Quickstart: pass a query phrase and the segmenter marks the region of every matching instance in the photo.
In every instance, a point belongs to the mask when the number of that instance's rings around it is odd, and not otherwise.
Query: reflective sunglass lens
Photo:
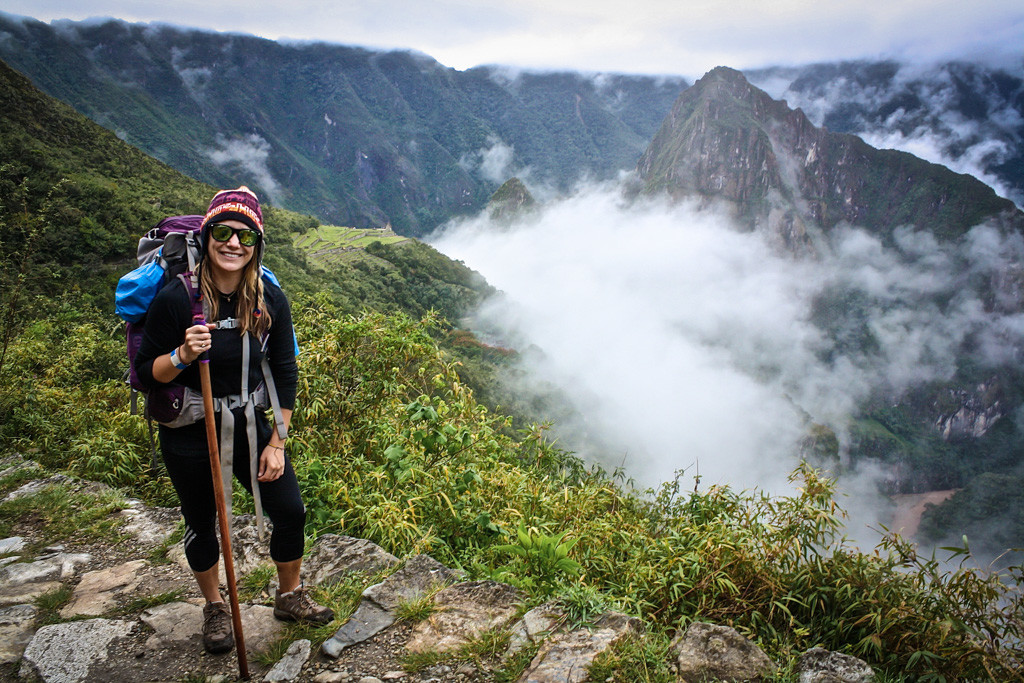
[[[225,242],[230,240],[232,233],[232,227],[222,224],[214,224],[211,228],[210,233],[211,237],[217,241],[221,242]]]
[[[247,247],[254,247],[259,241],[260,235],[257,231],[245,228],[237,228],[224,224],[213,224],[210,228],[210,234],[213,239],[219,242],[228,242],[231,238],[232,234],[237,234],[240,245]]]

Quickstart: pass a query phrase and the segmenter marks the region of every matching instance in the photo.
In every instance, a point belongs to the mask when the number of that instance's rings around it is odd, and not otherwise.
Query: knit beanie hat
[[[211,201],[203,223],[204,230],[209,224],[226,220],[238,220],[263,233],[263,220],[259,201],[255,194],[245,185],[233,190],[223,190],[217,193]]]

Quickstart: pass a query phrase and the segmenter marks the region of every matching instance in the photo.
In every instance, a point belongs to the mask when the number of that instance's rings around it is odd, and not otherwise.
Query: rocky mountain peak
[[[705,204],[724,202],[745,225],[766,231],[781,245],[793,251],[813,250],[814,235],[844,222],[887,234],[902,224],[927,228],[942,238],[954,238],[984,220],[997,220],[1019,229],[1024,225],[1024,216],[1010,201],[996,196],[991,188],[972,177],[956,173],[903,152],[874,149],[855,136],[835,133],[814,126],[804,114],[750,84],[739,71],[718,66],[681,94],[638,164],[638,174],[647,193],[666,192],[676,198],[693,197]]]
[[[492,220],[498,220],[511,219],[536,206],[536,201],[523,182],[516,176],[506,181],[492,196],[488,204],[488,211]]]

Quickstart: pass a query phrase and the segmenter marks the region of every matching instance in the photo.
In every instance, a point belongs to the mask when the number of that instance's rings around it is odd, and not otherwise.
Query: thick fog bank
[[[758,234],[739,231],[723,216],[686,205],[625,201],[615,185],[585,189],[511,225],[493,223],[484,215],[447,226],[431,240],[437,248],[482,273],[502,293],[483,304],[471,324],[486,338],[522,351],[523,389],[555,386],[579,416],[556,428],[563,444],[587,459],[599,458],[606,467],[621,467],[642,486],[658,485],[683,469],[687,478],[700,474],[702,487],[716,482],[780,492],[798,460],[799,443],[812,423],[828,425],[844,440],[849,417],[867,397],[894,396],[916,382],[950,378],[964,341],[993,362],[1011,359],[1021,347],[1024,322],[1020,316],[987,312],[980,294],[992,271],[1011,259],[1020,263],[1024,244],[980,225],[956,245],[941,245],[925,232],[897,231],[894,247],[858,228],[837,229],[820,246],[820,257],[801,259],[772,250]]]

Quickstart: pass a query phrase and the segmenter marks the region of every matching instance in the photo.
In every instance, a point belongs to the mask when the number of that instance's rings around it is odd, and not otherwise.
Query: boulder
[[[15,662],[21,658],[26,646],[31,640],[35,630],[35,621],[38,611],[35,606],[28,604],[21,604],[0,608],[0,663],[8,663]]]
[[[695,683],[707,680],[760,681],[771,676],[777,667],[758,646],[729,627],[699,622],[693,622],[685,633],[674,640],[670,649],[675,655],[680,680],[690,683]]]
[[[0,479],[4,479],[19,474],[27,473],[34,474],[42,471],[42,467],[34,461],[23,458],[20,454],[14,453],[0,457]]]
[[[5,555],[19,553],[27,547],[27,544],[24,538],[19,536],[0,539],[0,555]]]
[[[317,539],[303,564],[302,576],[305,583],[313,585],[328,585],[342,580],[346,574],[354,572],[376,572],[399,564],[400,560],[371,541],[335,534],[324,534]]]
[[[513,656],[525,647],[538,644],[560,627],[564,622],[566,615],[562,609],[552,604],[544,604],[530,610],[518,621],[512,626],[508,648],[505,655],[506,658]]]

